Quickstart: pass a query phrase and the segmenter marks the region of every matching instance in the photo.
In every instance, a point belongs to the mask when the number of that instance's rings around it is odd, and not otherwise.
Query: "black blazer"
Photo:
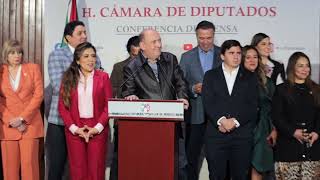
[[[272,102],[272,116],[273,122],[278,132],[277,143],[275,147],[275,161],[290,162],[301,161],[308,160],[302,157],[303,153],[303,145],[297,140],[293,137],[293,135],[296,129],[301,128],[300,123],[306,123],[309,132],[317,132],[320,136],[320,108],[316,105],[314,100],[313,95],[310,90],[306,85],[302,84],[299,85],[295,84],[292,88],[287,81],[285,83],[278,85],[274,94]],[[313,145],[310,152],[310,160],[320,160],[320,140],[318,139]]]
[[[283,83],[286,79],[285,71],[284,66],[285,65],[279,62],[269,58],[270,61],[274,64],[273,71],[270,78],[271,78],[271,79],[274,84],[275,86],[276,84],[277,78],[280,74],[280,76],[283,81]]]
[[[147,60],[140,51],[138,56],[130,61],[124,68],[124,81],[126,81],[122,88],[122,93],[123,97],[131,95],[135,95],[142,99],[153,99],[174,100],[178,98],[182,98],[187,99],[187,86],[185,81],[183,77],[183,73],[178,63],[176,56],[170,53],[162,52],[157,63],[158,69],[159,83],[157,80],[152,68],[148,65]]]
[[[203,103],[206,115],[210,123],[209,123],[207,132],[208,136],[221,137],[226,135],[218,130],[217,120],[223,116],[230,116],[236,118],[240,125],[240,126],[228,134],[237,137],[252,137],[254,127],[256,123],[257,118],[258,106],[258,89],[257,76],[241,67],[239,69],[231,95],[229,94],[225,78],[223,72],[222,65],[217,68],[206,72],[204,77],[202,93]]]

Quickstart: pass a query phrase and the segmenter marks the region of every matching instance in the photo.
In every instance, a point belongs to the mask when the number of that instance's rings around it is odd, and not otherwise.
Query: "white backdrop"
[[[270,36],[274,46],[273,58],[286,64],[289,57],[294,51],[303,51],[310,57],[313,69],[313,79],[319,82],[319,53],[320,1],[316,0],[308,0],[304,1],[298,0],[267,1],[263,0],[240,0],[236,1],[232,0],[186,0],[165,1],[153,0],[120,0],[116,1],[96,0],[78,0],[78,12],[80,20],[84,21],[88,29],[89,41],[96,46],[103,65],[107,72],[111,74],[113,64],[125,59],[128,56],[125,47],[127,41],[131,36],[139,34],[143,28],[151,26],[159,31],[163,40],[163,50],[174,53],[179,58],[184,51],[183,46],[186,44],[192,44],[196,47],[196,38],[194,32],[195,25],[202,20],[208,20],[212,22],[216,25],[216,29],[215,44],[220,45],[225,39],[237,39],[244,45],[250,43],[252,37],[255,33],[264,32]],[[44,18],[45,28],[45,76],[46,84],[48,84],[47,63],[48,55],[61,40],[65,23],[65,19],[68,0],[56,0],[52,1],[45,1],[45,14]]]

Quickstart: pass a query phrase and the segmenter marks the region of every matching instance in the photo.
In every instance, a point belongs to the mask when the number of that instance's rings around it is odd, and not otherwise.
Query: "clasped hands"
[[[319,137],[319,135],[315,132],[308,133],[304,131],[306,130],[300,129],[296,129],[293,136],[301,143],[305,142],[310,143],[311,147],[312,145]]]
[[[20,117],[15,117],[17,118],[13,118],[12,121],[11,119],[9,123],[10,127],[15,128],[20,132],[25,132],[27,128],[27,126],[24,120]]]
[[[223,133],[225,133],[230,132],[236,128],[236,122],[235,124],[236,119],[234,118],[224,118],[226,117],[222,118],[219,122],[220,122],[220,125],[218,127],[219,131]]]
[[[91,138],[95,135],[99,133],[99,131],[95,128],[88,127],[87,125],[84,125],[84,127],[78,128],[75,132],[76,135],[85,139],[86,143],[88,143],[90,138]]]

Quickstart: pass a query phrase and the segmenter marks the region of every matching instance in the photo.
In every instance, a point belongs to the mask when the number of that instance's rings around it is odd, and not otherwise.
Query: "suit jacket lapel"
[[[16,91],[15,92],[11,84],[9,74],[9,69],[7,65],[4,71],[4,82],[2,84],[5,86],[7,86],[7,88],[11,94],[21,101],[22,102],[19,96],[19,92],[21,89],[25,80],[24,75],[25,74],[27,74],[22,64],[21,70],[20,79],[18,87]]]
[[[13,87],[11,86],[9,74],[9,70],[7,65],[3,65],[3,69],[2,69],[3,71],[1,75],[3,76],[0,78],[3,78],[1,84],[2,87],[0,88],[3,89],[8,93],[13,94],[11,95],[16,96],[16,94],[13,90]]]
[[[197,69],[201,76],[201,79],[203,79],[204,74],[201,63],[200,58],[199,52],[199,48],[198,46],[192,50],[195,52],[193,52],[195,57],[195,59],[193,62],[192,60],[193,66],[196,70]]]
[[[67,48],[65,48],[66,55],[68,56],[68,60],[69,58],[72,62],[73,60],[73,56],[74,56],[69,47],[68,45]]]
[[[156,77],[152,69],[149,65],[144,65],[145,62],[146,63],[148,64],[149,63],[144,61],[147,61],[142,54],[141,52],[140,57],[140,62],[139,60],[137,65],[139,66],[137,68],[141,67],[143,65],[145,66],[143,67],[142,67],[145,72],[145,73],[155,81],[157,81]],[[137,75],[139,73],[138,71]],[[159,68],[158,71],[159,73]],[[160,56],[161,58],[161,55]]]
[[[80,120],[79,105],[78,107],[79,103],[78,95],[79,97],[78,92],[78,82],[74,90],[71,91],[72,95],[71,93],[71,100],[75,102],[74,103],[73,106],[74,104],[76,118],[79,118]]]
[[[14,92],[17,94],[19,93],[24,85],[25,81],[26,83],[26,78],[28,78],[27,76],[29,75],[27,71],[27,70],[23,64],[21,67],[21,71],[19,84],[17,90]]]
[[[93,78],[93,89],[92,91],[93,95],[92,93],[93,103],[93,114],[95,111],[94,112],[95,108],[95,106],[94,108],[96,101],[96,97],[94,96],[98,94],[97,92],[99,79],[100,77],[97,71],[95,70]]]
[[[222,66],[219,66],[219,78],[218,78],[220,81],[219,85],[220,83],[222,90],[221,88],[221,92],[224,92],[226,96],[230,96],[227,85],[226,79],[223,72]]]
[[[218,52],[217,48],[214,47],[213,61],[212,65],[212,69],[216,68],[217,67],[221,64],[221,61],[219,55],[220,57],[220,52]]]
[[[244,81],[243,82],[243,77],[244,75],[241,67],[239,67],[239,71],[238,71],[237,75],[233,88],[231,95],[234,95],[238,93],[239,91],[240,89],[241,91],[241,85],[242,85]]]

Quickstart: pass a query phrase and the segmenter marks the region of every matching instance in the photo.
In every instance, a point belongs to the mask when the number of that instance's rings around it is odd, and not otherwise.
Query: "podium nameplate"
[[[108,109],[109,117],[114,118],[139,118],[166,119],[170,120],[174,119],[179,120],[183,120],[183,115],[184,111],[183,107],[183,103],[179,101],[158,101],[150,100],[152,101],[144,100],[133,101],[119,100],[114,100],[110,99],[108,103]]]

